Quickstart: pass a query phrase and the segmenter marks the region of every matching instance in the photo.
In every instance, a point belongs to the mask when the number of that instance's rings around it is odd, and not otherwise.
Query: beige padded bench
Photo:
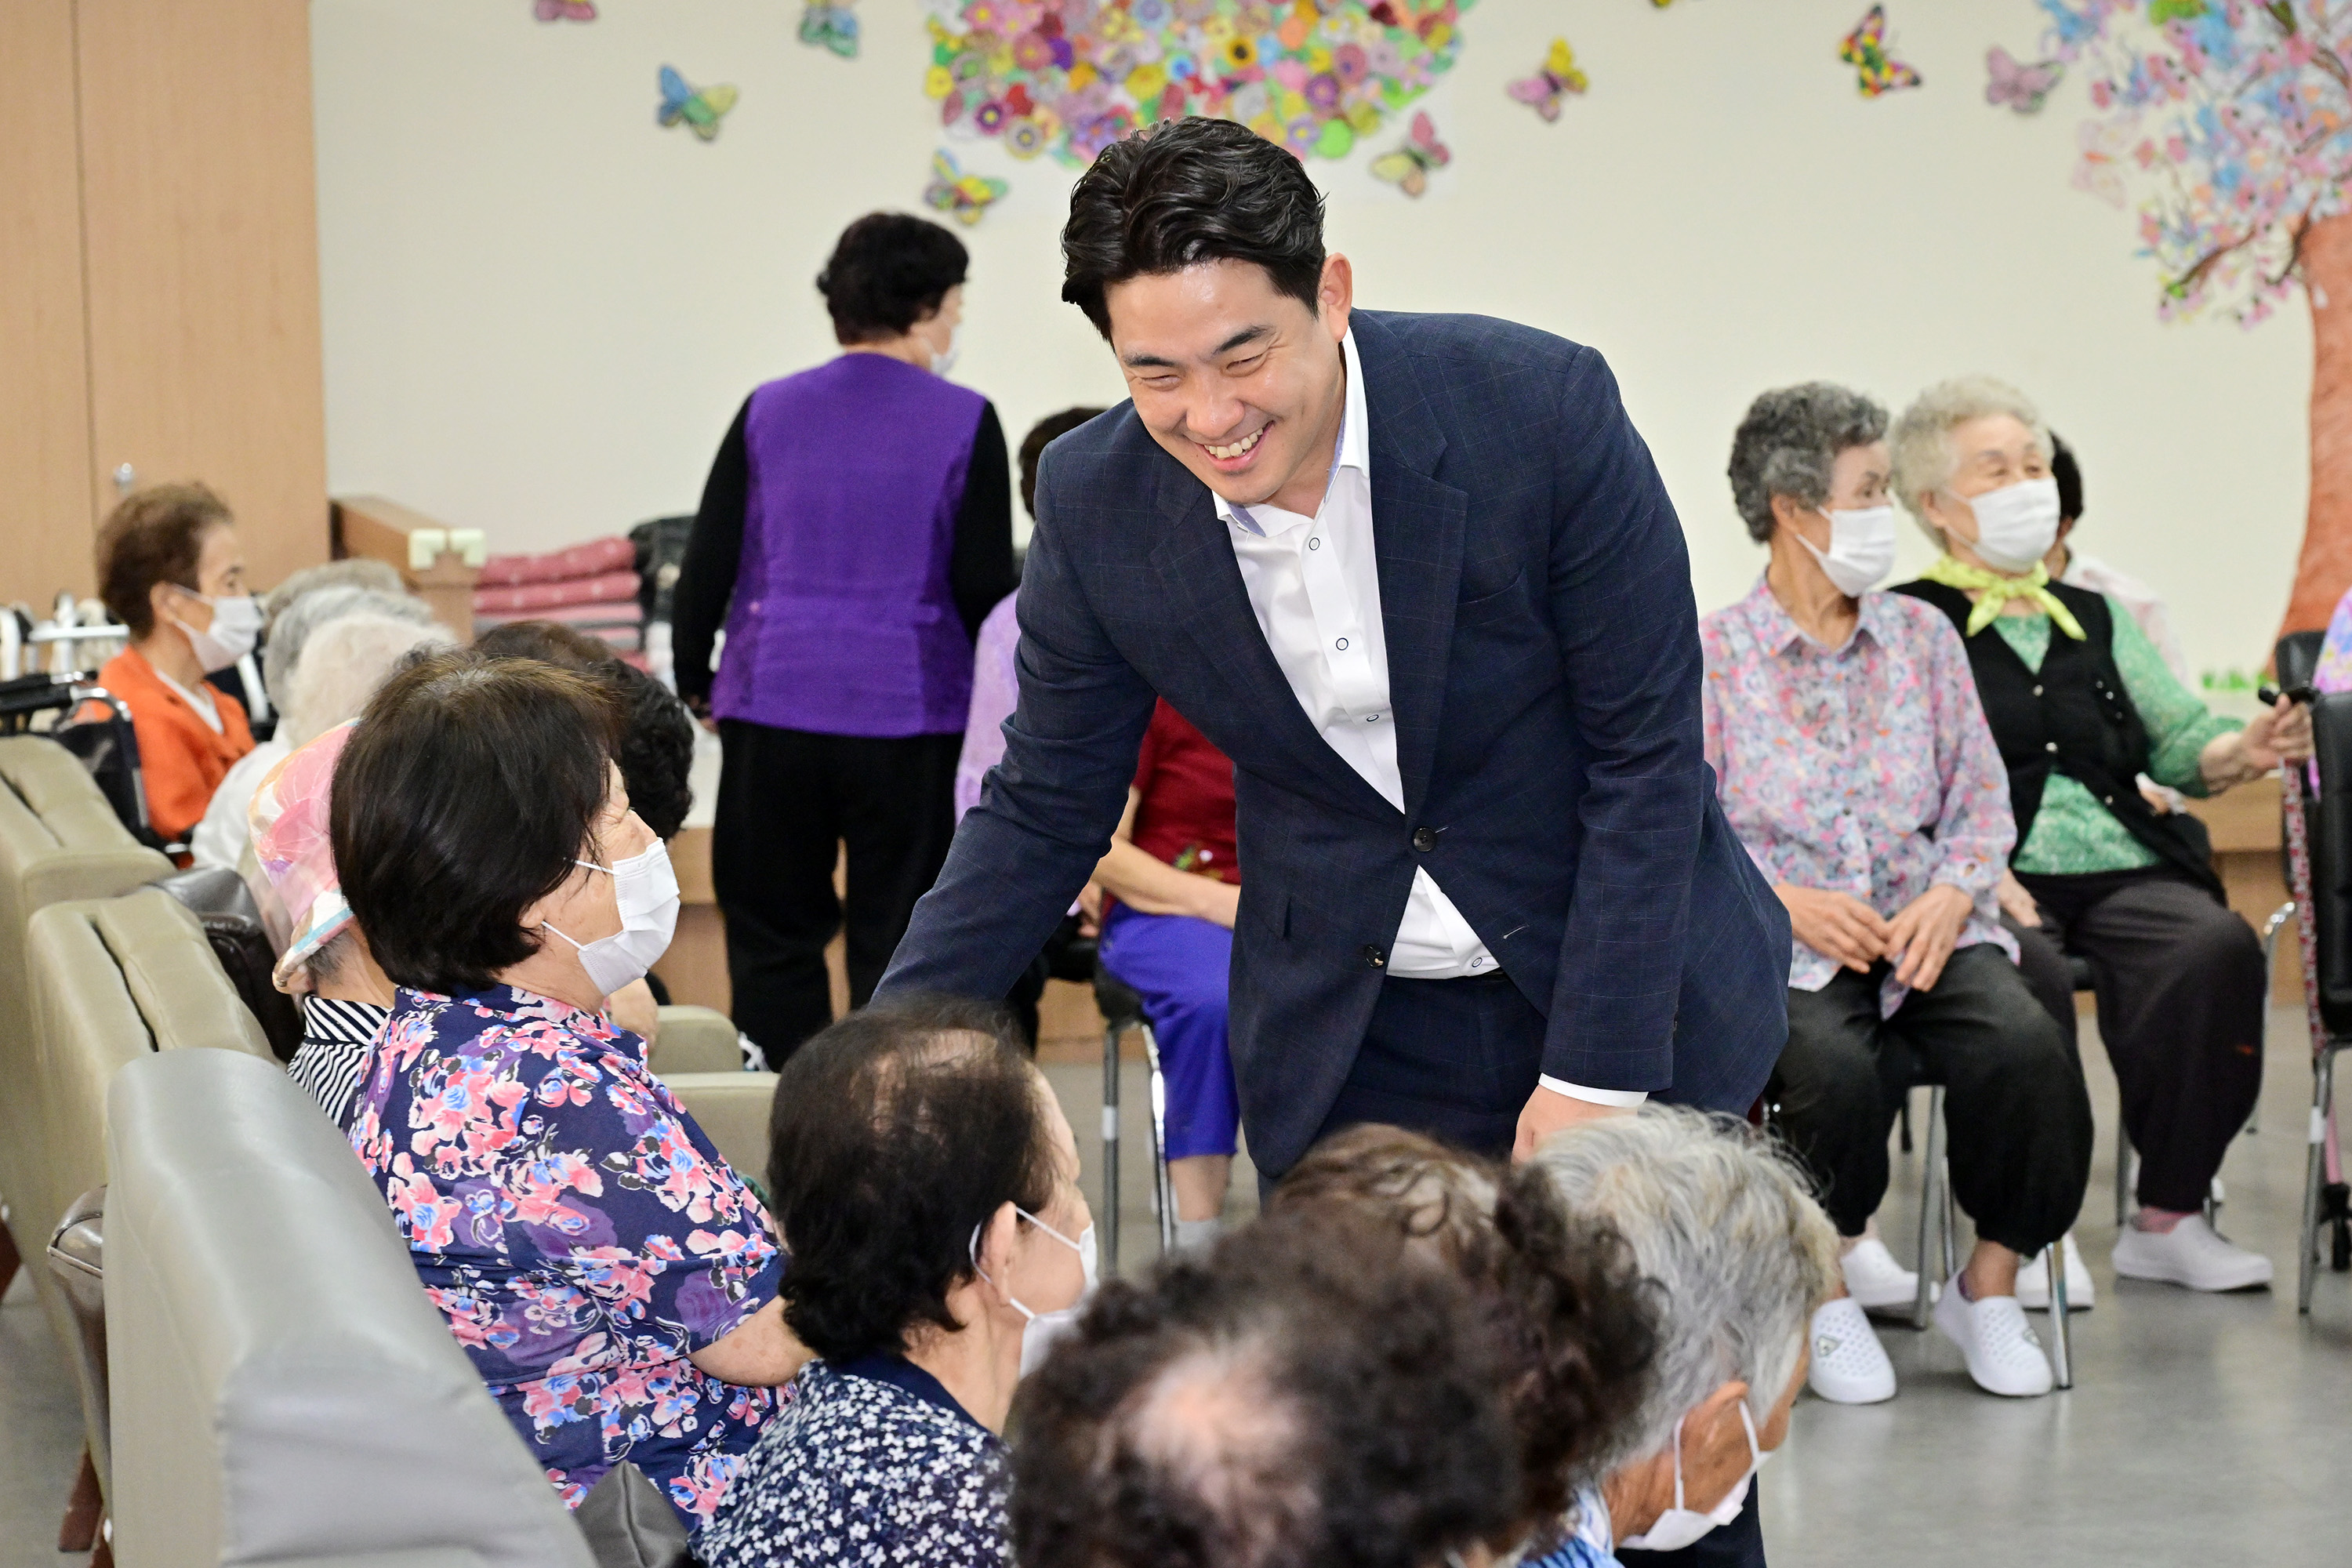
[[[22,1089],[34,1069],[33,1012],[24,951],[27,923],[39,909],[63,900],[112,897],[167,874],[173,868],[163,856],[141,845],[124,829],[79,760],[46,738],[20,736],[0,739],[0,1203],[16,1199],[29,1149],[39,1138]],[[9,1227],[24,1258],[38,1259],[56,1215],[37,1206],[20,1212],[21,1200],[9,1203]]]
[[[109,1093],[105,1292],[115,1430],[112,1551],[121,1568],[310,1563],[345,1568],[593,1568],[586,1542],[424,1293],[388,1208],[334,1127],[276,1064],[235,1051],[149,1054],[119,1072]]]

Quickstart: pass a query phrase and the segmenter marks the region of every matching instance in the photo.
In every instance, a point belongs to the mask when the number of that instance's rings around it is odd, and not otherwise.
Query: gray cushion
[[[247,1563],[373,1553],[467,1552],[488,1568],[588,1568],[593,1559],[569,1515],[422,1290],[384,1203],[336,1130],[276,1065],[236,1051],[188,1050],[143,1056],[116,1074],[109,1097],[106,1300],[113,1398],[115,1552],[123,1563]]]

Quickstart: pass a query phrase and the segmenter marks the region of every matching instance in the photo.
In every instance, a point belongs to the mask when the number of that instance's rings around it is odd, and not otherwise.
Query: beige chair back
[[[162,854],[142,846],[124,829],[79,761],[50,740],[36,736],[0,737],[0,1201],[8,1203],[10,1229],[24,1258],[39,1258],[56,1214],[24,1208],[16,1188],[39,1132],[22,1088],[34,1068],[33,1012],[26,961],[26,925],[37,910],[62,900],[111,897],[171,872],[172,865]]]
[[[276,1064],[231,1051],[168,1051],[134,1060],[115,1078],[109,1098],[105,1289],[114,1415],[113,1553],[121,1568],[172,1568],[318,1560],[413,1568],[477,1562],[486,1568],[593,1568],[585,1540],[423,1291],[388,1208],[338,1131]]]
[[[48,1234],[79,1195],[108,1181],[105,1100],[111,1079],[128,1062],[204,1047],[261,1058],[278,1071],[257,1024],[229,984],[194,914],[160,889],[143,889],[121,898],[52,904],[32,916],[25,942],[37,1049],[27,1068],[8,1086],[30,1132],[13,1168],[9,1188],[17,1227]],[[79,1331],[59,1281],[47,1268],[28,1270],[61,1345],[71,1349]],[[107,1424],[95,1405],[98,1391],[85,1387],[86,1416],[98,1475],[108,1478]]]
[[[657,1070],[657,1075],[700,1127],[730,1167],[765,1190],[770,1139],[770,1120],[777,1078],[773,1073],[743,1071],[677,1073]],[[658,1070],[661,1054],[657,1047],[655,1060]]]

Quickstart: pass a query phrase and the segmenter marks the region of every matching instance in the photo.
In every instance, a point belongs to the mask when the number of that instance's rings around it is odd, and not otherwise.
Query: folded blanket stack
[[[644,613],[638,596],[641,581],[635,568],[635,550],[630,541],[618,535],[539,555],[493,555],[483,565],[474,594],[475,624],[478,631],[526,618],[557,621],[602,638],[622,652],[638,652],[643,647]]]

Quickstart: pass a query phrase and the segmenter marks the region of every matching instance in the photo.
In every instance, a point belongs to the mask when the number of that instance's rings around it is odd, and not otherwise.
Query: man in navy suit
[[[1276,1177],[1326,1132],[1362,1121],[1406,1124],[1492,1152],[1525,1152],[1559,1128],[1660,1098],[1744,1113],[1784,1045],[1787,915],[1725,823],[1701,752],[1700,655],[1685,544],[1675,511],[1597,352],[1494,319],[1355,311],[1349,262],[1323,249],[1321,201],[1297,160],[1234,124],[1186,119],[1108,147],[1073,192],[1064,290],[1108,340],[1133,398],[1047,448],[1018,611],[1020,699],[1003,757],[896,953],[879,993],[1005,994],[1085,883],[1118,821],[1157,693],[1234,761],[1242,884],[1230,989],[1232,1049],[1251,1157]]]

